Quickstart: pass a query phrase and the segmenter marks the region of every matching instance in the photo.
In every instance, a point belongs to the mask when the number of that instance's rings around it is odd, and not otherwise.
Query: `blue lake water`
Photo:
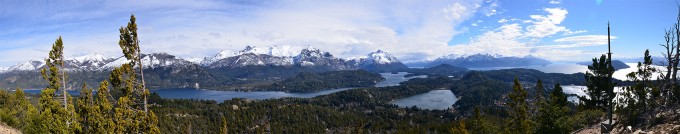
[[[452,107],[453,104],[458,100],[454,94],[449,90],[433,90],[425,93],[404,98],[393,101],[392,104],[398,105],[400,107],[410,107],[415,106],[422,109],[437,110],[445,110]]]
[[[33,94],[38,94],[43,90],[39,89],[26,89],[22,91],[26,92],[24,93]],[[79,95],[80,92],[78,91],[67,91],[69,95]],[[58,91],[55,93],[60,94],[61,94],[61,91]]]
[[[387,80],[385,80],[376,84],[375,87],[382,87],[393,86],[397,86],[402,82],[407,81],[414,78],[424,78],[428,77],[424,75],[410,77],[406,78],[404,76],[408,74],[410,74],[406,72],[398,72],[397,74],[387,73],[381,73],[379,74]]]
[[[310,98],[314,97],[351,89],[353,88],[345,88],[326,90],[318,92],[308,93],[292,93],[276,91],[252,91],[248,92],[230,91],[201,90],[187,88],[180,88],[176,89],[170,89],[152,90],[157,93],[163,98],[184,99],[199,99],[214,100],[218,102],[221,102],[225,100],[230,100],[234,98],[242,98],[262,100],[265,99],[270,99],[287,97],[306,98]],[[426,76],[421,76],[405,78],[404,76],[409,73],[404,72],[400,72],[396,74],[388,73],[380,73],[386,80],[376,84],[376,87],[396,86],[400,83],[408,80],[414,78],[421,78]]]
[[[253,91],[249,92],[231,91],[202,90],[190,88],[176,88],[174,89],[169,89],[151,90],[151,92],[158,93],[161,97],[165,98],[176,99],[193,99],[214,100],[218,102],[222,102],[225,100],[230,100],[234,98],[242,98],[262,100],[265,99],[271,99],[287,97],[306,98],[310,98],[314,97],[351,89],[353,88],[345,88],[326,90],[317,92],[309,93],[291,93],[276,91]],[[400,72],[396,74],[388,73],[380,73],[386,80],[376,84],[376,87],[396,86],[400,83],[408,80],[414,78],[422,78],[427,76],[416,76],[407,78],[403,77],[409,73],[404,72]],[[34,89],[25,90],[26,93],[34,94],[38,94],[42,90]],[[79,91],[67,91],[72,95],[79,95]]]
[[[318,92],[308,93],[291,93],[276,91],[252,91],[248,92],[230,91],[203,90],[199,90],[186,88],[178,88],[176,89],[169,89],[153,90],[152,92],[158,93],[162,98],[181,99],[194,99],[213,100],[218,102],[222,102],[225,100],[230,100],[234,98],[242,98],[262,100],[265,99],[271,99],[287,97],[306,98],[311,98],[316,96],[329,94],[337,92],[352,89],[350,88],[346,88],[327,90],[322,91]]]

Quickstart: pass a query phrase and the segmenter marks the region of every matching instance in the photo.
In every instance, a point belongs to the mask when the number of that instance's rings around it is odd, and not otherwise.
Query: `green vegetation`
[[[507,122],[506,132],[513,133],[529,133],[533,132],[534,123],[529,116],[529,106],[527,102],[526,103],[527,97],[527,93],[521,85],[518,79],[514,79],[513,92],[508,95],[510,99],[508,103],[509,114],[510,116]]]
[[[588,66],[589,71],[585,75],[586,81],[585,85],[587,86],[586,94],[591,98],[581,97],[579,98],[583,104],[581,105],[588,109],[597,109],[604,110],[608,108],[610,99],[613,99],[613,89],[616,84],[610,85],[611,77],[614,72],[614,70],[610,65],[606,55],[602,55],[599,59],[595,58],[593,60],[593,64],[590,66]]]
[[[428,68],[418,69],[411,69],[406,72],[412,73],[410,74],[405,75],[405,77],[409,77],[422,75],[426,75],[430,77],[450,77],[459,78],[469,71],[467,68],[458,67],[447,64],[442,64],[440,65]]]
[[[323,90],[340,88],[353,87],[367,87],[372,86],[381,81],[386,80],[381,75],[363,70],[345,70],[341,71],[333,71],[320,73],[316,73],[302,72],[295,76],[287,79],[283,81],[274,83],[270,86],[264,88],[268,90],[280,91],[293,92],[315,92]]]

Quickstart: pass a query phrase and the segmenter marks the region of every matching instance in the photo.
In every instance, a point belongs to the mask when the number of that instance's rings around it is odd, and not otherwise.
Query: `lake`
[[[317,92],[309,93],[292,93],[277,91],[253,91],[249,92],[233,91],[200,90],[195,89],[191,88],[177,88],[173,89],[167,89],[151,90],[151,91],[159,94],[162,98],[179,99],[194,99],[213,100],[218,102],[222,102],[225,100],[230,100],[234,98],[242,98],[262,100],[265,99],[271,99],[287,97],[306,98],[310,98],[322,95],[325,95],[341,91],[352,89],[353,88],[343,88],[327,90]],[[380,82],[375,85],[377,87],[398,86],[402,82],[406,81],[413,78],[424,78],[427,76],[417,76],[406,78],[404,76],[410,73],[400,72],[395,74],[389,73],[381,73],[379,74],[387,80]],[[42,90],[36,89],[28,89],[23,91],[27,93],[34,94],[38,94]],[[68,91],[70,95],[79,95],[79,91]]]
[[[422,109],[437,110],[445,110],[452,107],[453,104],[458,100],[454,94],[449,90],[433,90],[425,93],[404,98],[393,101],[392,104],[398,105],[399,107],[403,107],[407,108],[410,107],[415,106]]]
[[[589,98],[585,92],[585,91],[587,87],[585,86],[572,85],[568,85],[566,86],[562,85],[563,91],[566,94],[575,94],[579,96],[584,96],[588,98]],[[575,102],[573,103],[578,103],[579,101],[579,99],[578,98],[574,96],[570,96],[569,98],[568,96],[568,101]],[[621,94],[623,91],[622,87],[615,87],[614,90],[617,94]],[[618,95],[617,96],[615,99],[616,100],[620,99],[623,96]]]
[[[325,95],[337,92],[348,90],[354,88],[345,88],[326,90],[317,92],[307,93],[292,93],[277,91],[252,91],[248,92],[232,91],[201,90],[189,88],[178,88],[176,89],[170,89],[152,90],[152,92],[158,93],[161,97],[165,98],[180,99],[197,99],[214,100],[218,102],[222,102],[225,100],[230,100],[234,98],[242,98],[262,100],[265,99],[271,99],[287,97],[306,98],[310,98],[322,95]],[[413,78],[423,78],[427,76],[418,76],[406,78],[404,76],[410,73],[400,72],[396,74],[388,73],[381,73],[379,74],[387,80],[380,82],[375,85],[376,87],[397,86],[402,82],[406,81]]]
[[[543,66],[534,66],[512,67],[494,67],[472,68],[468,68],[471,70],[482,70],[480,71],[489,70],[499,70],[503,69],[522,68],[539,70],[539,71],[547,73],[562,73],[567,74],[580,73],[584,73],[588,70],[587,66],[573,63],[553,63],[555,64],[551,64]],[[629,73],[638,70],[637,65],[637,63],[624,63],[629,66],[631,67],[629,68],[617,70],[613,75],[613,79],[614,78],[621,80],[627,80],[629,79],[625,76]],[[654,65],[652,66],[660,69],[663,69],[663,67],[659,66]],[[659,74],[653,74],[652,78],[656,78]]]
[[[387,73],[381,73],[379,74],[387,80],[385,80],[376,84],[375,87],[382,87],[393,86],[397,86],[402,82],[407,81],[414,78],[424,78],[428,77],[426,75],[422,75],[405,78],[404,76],[408,74],[410,74],[406,72],[398,72],[397,74]]]

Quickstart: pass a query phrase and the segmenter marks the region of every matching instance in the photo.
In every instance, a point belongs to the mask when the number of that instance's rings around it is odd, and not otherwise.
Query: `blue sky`
[[[663,32],[673,24],[678,14],[677,1],[669,0],[506,0],[475,0],[401,1],[397,0],[381,1],[351,1],[293,0],[268,1],[178,0],[173,1],[157,0],[131,0],[101,1],[65,0],[61,1],[43,0],[5,0],[0,2],[0,52],[0,66],[10,66],[19,62],[45,58],[51,45],[58,36],[63,36],[66,56],[78,56],[93,53],[100,53],[112,57],[121,55],[117,44],[119,28],[127,23],[130,14],[137,15],[142,48],[144,52],[165,52],[183,57],[201,57],[212,56],[222,50],[239,51],[247,45],[262,46],[312,46],[342,57],[360,56],[379,49],[392,53],[403,61],[415,61],[449,55],[463,56],[479,53],[510,56],[534,56],[556,61],[586,61],[606,52],[606,23],[611,22],[613,38],[612,42],[614,57],[640,57],[645,49],[651,49],[652,53],[659,56],[662,48],[657,45],[663,42]]]

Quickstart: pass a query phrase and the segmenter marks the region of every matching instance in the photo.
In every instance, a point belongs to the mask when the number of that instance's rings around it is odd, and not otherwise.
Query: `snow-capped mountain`
[[[176,56],[165,53],[153,53],[151,54],[142,54],[141,57],[142,57],[141,61],[145,68],[169,67],[172,66],[184,66],[193,64],[197,64],[196,63],[177,57]],[[114,67],[118,67],[124,64],[130,62],[126,58],[121,56],[121,57],[109,62],[103,66],[102,67],[101,69],[105,70],[109,69],[113,69]]]
[[[223,51],[215,55],[217,56],[204,58],[205,60],[201,62],[203,66],[206,66],[210,68],[231,67],[260,66],[307,66],[305,67],[314,66],[321,66],[328,67],[333,69],[342,70],[355,69],[352,67],[348,66],[344,60],[339,58],[335,58],[332,54],[310,47],[302,49],[293,55],[294,47],[282,46],[275,46],[262,49],[248,45],[246,48],[233,54],[235,55],[230,57],[225,56],[227,51]]]
[[[400,61],[394,56],[388,53],[381,50],[377,50],[376,52],[372,52],[368,54],[367,58],[363,62],[363,64],[387,64],[396,63]]]
[[[383,71],[392,70],[396,68],[407,68],[396,57],[384,51],[379,50],[357,58],[353,58],[348,60],[336,57],[332,54],[312,47],[303,48],[298,46],[280,46],[262,47],[248,46],[242,50],[237,52],[227,50],[221,51],[212,57],[198,58],[182,58],[166,53],[142,54],[142,61],[145,68],[169,67],[195,65],[212,69],[225,67],[230,68],[252,66],[277,66],[290,67],[294,66],[305,67],[319,67],[323,70],[346,70],[363,69],[371,71]],[[65,61],[65,70],[72,71],[79,71],[84,70],[91,71],[104,70],[109,70],[129,62],[125,57],[121,56],[116,58],[108,57],[97,53],[76,57],[67,57]],[[21,63],[6,69],[8,71],[38,71],[45,66],[44,60],[33,60]]]
[[[327,52],[324,52],[319,49],[308,47],[308,48],[301,50],[300,54],[296,56],[295,56],[293,60],[296,65],[303,66],[324,66],[339,70],[347,70],[356,69],[356,68],[347,63],[344,59],[334,57],[331,53]]]
[[[253,46],[246,46],[246,48],[240,51],[236,52],[229,50],[224,50],[212,57],[207,57],[202,59],[204,60],[199,63],[204,66],[209,66],[213,63],[223,59],[226,59],[232,57],[244,55],[248,54],[261,55],[266,55],[274,57],[292,57],[296,56],[300,53],[301,49],[300,47],[292,46],[272,46],[264,48],[261,48]],[[289,65],[285,63],[280,63],[282,64],[277,64],[280,65]],[[246,64],[251,65],[259,65],[257,64],[250,64],[246,63]],[[262,65],[267,65],[264,61]]]
[[[19,63],[13,66],[9,67],[7,71],[26,71],[37,70],[43,66],[45,65],[44,61],[34,60],[30,60],[30,61]]]
[[[403,69],[408,69],[408,67],[402,63],[394,56],[386,52],[381,50],[377,50],[376,52],[372,52],[365,56],[366,57],[352,58],[348,61],[362,69],[375,72],[379,72],[396,71]]]
[[[411,66],[415,67],[420,65],[420,67],[430,67],[439,65],[443,64],[447,64],[461,67],[465,67],[469,68],[474,67],[516,67],[525,66],[546,65],[551,63],[549,61],[531,56],[519,57],[508,57],[500,55],[480,54],[475,54],[467,56],[453,55],[446,55],[431,61],[419,62],[407,63]]]
[[[109,70],[122,65],[129,62],[125,57],[112,58],[104,56],[97,53],[76,57],[66,57],[64,63],[65,70],[70,71],[81,71],[86,70],[90,71],[105,70]],[[170,66],[174,66],[194,64],[194,63],[166,53],[155,53],[151,54],[142,54],[142,60],[145,68],[150,68]],[[38,71],[45,66],[45,62],[41,60],[32,60],[26,62],[20,63],[8,68],[3,72],[14,71]]]
[[[114,59],[114,58],[107,57],[98,53],[92,53],[94,54],[90,54],[82,56],[70,58],[66,58],[65,63],[65,68],[68,70],[97,70],[101,69],[108,63],[115,60]]]
[[[0,67],[0,73],[7,71],[9,68],[7,67]]]
[[[243,54],[219,60],[216,61],[209,64],[203,64],[209,68],[232,67],[258,66],[289,66],[293,65],[292,58],[286,57],[277,57],[269,55],[261,54],[245,53]]]

